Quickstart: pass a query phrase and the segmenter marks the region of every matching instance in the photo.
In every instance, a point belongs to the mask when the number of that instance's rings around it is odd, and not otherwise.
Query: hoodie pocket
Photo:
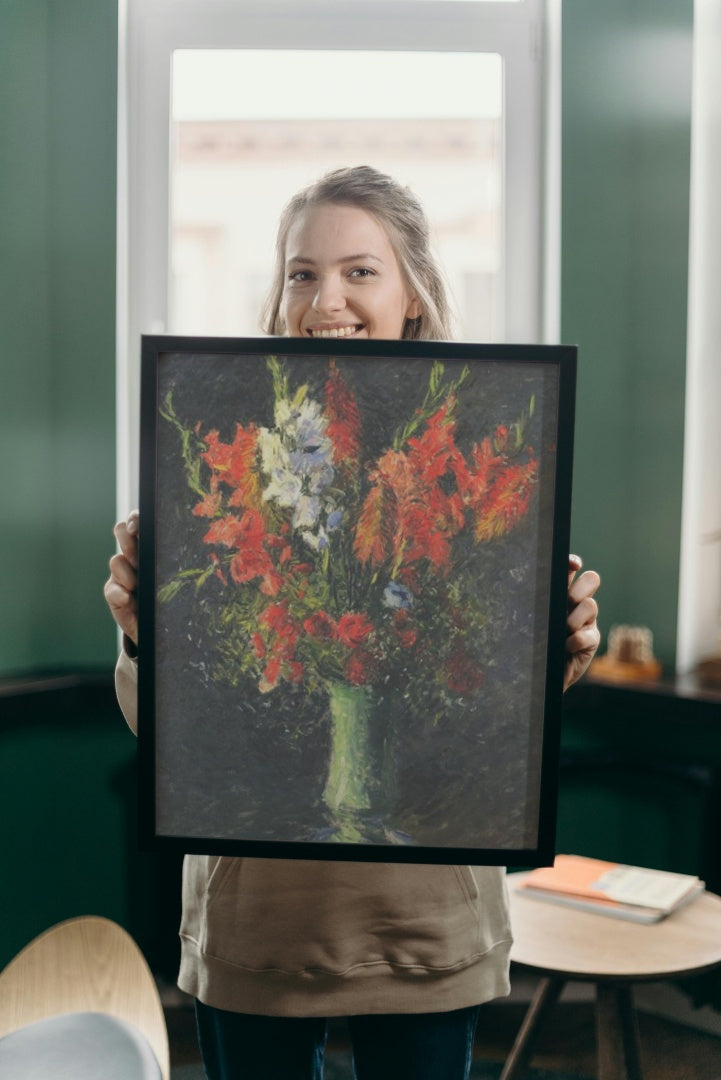
[[[191,856],[184,897],[184,933],[196,939],[204,953],[244,968],[264,971],[348,973],[354,968],[380,964],[420,970],[446,970],[463,966],[487,951],[508,934],[500,868],[471,869],[467,866],[436,866],[244,859]]]

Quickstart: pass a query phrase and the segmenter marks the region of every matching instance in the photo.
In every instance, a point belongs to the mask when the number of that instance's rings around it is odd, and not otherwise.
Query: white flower
[[[294,505],[294,512],[292,522],[294,528],[307,529],[313,529],[318,521],[321,509],[321,504],[320,499],[316,496],[304,494],[300,494]]]
[[[271,477],[271,481],[264,490],[263,497],[265,501],[275,501],[280,506],[286,508],[294,508],[302,497],[302,485],[299,477],[284,469],[274,469]]]
[[[271,475],[279,470],[285,470],[289,468],[289,456],[278,434],[261,427],[258,437],[258,444],[261,454],[261,463],[263,472]]]
[[[277,430],[260,429],[258,442],[261,454],[262,471],[271,478],[263,493],[263,498],[286,508],[294,508],[293,524],[296,528],[314,528],[321,513],[320,497],[332,481],[334,473],[332,464],[333,450],[332,443],[326,434],[328,422],[318,402],[305,398],[298,402],[282,399],[276,402],[275,417]]]
[[[327,548],[329,543],[327,533],[323,527],[319,526],[315,532],[307,530],[301,532],[304,541],[313,551],[318,552]]]
[[[322,411],[322,407],[318,402],[305,398],[299,403],[292,403],[285,398],[277,402],[275,412],[276,426],[284,443],[290,449],[299,449],[305,452],[317,450],[327,454],[332,454],[332,445],[326,434],[328,422]]]

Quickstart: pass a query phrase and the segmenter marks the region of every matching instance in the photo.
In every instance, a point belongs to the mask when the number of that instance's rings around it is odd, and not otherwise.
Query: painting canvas
[[[564,652],[575,364],[574,348],[369,341],[145,337],[143,341],[141,471],[139,706],[142,840],[148,846],[208,853],[313,858],[535,865],[552,857]]]

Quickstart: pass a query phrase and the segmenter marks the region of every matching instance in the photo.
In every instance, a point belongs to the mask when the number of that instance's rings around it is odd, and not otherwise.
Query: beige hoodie
[[[408,1013],[446,1011],[484,1002],[509,993],[508,967],[511,941],[504,868],[246,858],[188,855],[184,859],[179,987],[207,1004],[226,1010],[278,1016],[335,1016],[376,1013]],[[137,729],[137,666],[124,652],[117,663],[116,684],[119,702],[131,729]]]

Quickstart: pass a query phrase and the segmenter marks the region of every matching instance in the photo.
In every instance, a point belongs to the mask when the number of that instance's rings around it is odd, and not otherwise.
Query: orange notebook
[[[527,896],[582,909],[645,922],[657,921],[704,891],[704,883],[696,876],[656,870],[573,855],[557,855],[553,867],[544,867],[531,871],[518,886]]]

